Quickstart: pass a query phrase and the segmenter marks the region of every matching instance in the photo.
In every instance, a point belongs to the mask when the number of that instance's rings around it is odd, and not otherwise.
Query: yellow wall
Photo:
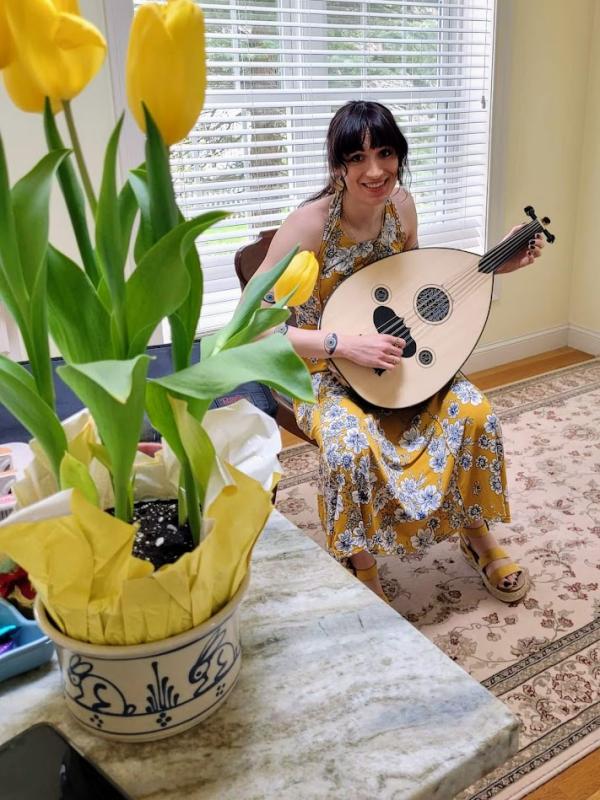
[[[587,102],[582,143],[574,253],[570,313],[570,323],[600,333],[600,250],[599,246],[600,194],[600,2],[593,3],[595,13],[591,30],[592,45],[589,62],[589,72],[586,98]]]
[[[495,70],[495,89],[492,153],[501,161],[492,166],[495,179],[490,186],[490,207],[504,232],[526,219],[522,208],[531,203],[539,216],[549,216],[556,243],[546,247],[544,257],[532,267],[500,277],[500,298],[494,304],[481,344],[488,344],[566,325],[570,320],[600,333],[600,323],[595,306],[600,287],[597,250],[594,221],[600,216],[599,162],[600,104],[600,69],[598,20],[600,13],[598,0],[499,0]],[[588,81],[588,70],[593,61],[595,73]]]

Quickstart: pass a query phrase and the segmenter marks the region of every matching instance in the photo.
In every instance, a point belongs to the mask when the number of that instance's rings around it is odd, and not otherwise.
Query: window
[[[199,238],[199,250],[205,275],[205,298],[200,329],[216,329],[228,320],[240,294],[233,266],[234,252],[264,229],[277,227],[298,204],[323,186],[325,178],[324,137],[332,113],[349,99],[375,99],[390,107],[409,142],[410,189],[415,197],[420,221],[420,244],[455,247],[484,252],[494,0],[443,0],[424,2],[361,0],[213,0],[201,3],[206,18],[208,88],[205,107],[198,124],[185,141],[173,147],[171,159],[177,199],[186,218],[215,207],[231,210],[231,217]]]

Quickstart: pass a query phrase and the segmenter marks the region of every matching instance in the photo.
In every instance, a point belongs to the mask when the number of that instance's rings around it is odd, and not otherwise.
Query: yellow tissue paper
[[[34,441],[31,445],[36,456],[17,485],[21,508],[0,524],[0,552],[5,552],[28,572],[28,576],[58,628],[69,637],[96,644],[123,645],[154,641],[180,633],[204,622],[222,608],[237,591],[248,569],[252,549],[271,512],[271,491],[279,478],[278,452],[282,446],[276,422],[244,400],[231,406],[207,412],[204,423],[219,456],[209,479],[202,522],[202,542],[193,550],[155,572],[150,563],[130,555],[137,527],[123,522],[90,503],[76,490],[56,492],[49,469]],[[140,452],[135,464],[135,499],[177,497],[179,466],[167,446],[153,458]],[[103,508],[111,507],[113,500],[108,474],[93,456],[89,445],[98,441],[96,429],[86,410],[64,423],[70,451],[90,468],[99,489]]]
[[[206,510],[209,532],[196,548],[155,572],[151,564],[130,555],[136,528],[112,517],[91,504],[76,490],[61,492],[14,515],[11,524],[0,525],[0,547],[28,572],[31,581],[58,628],[72,638],[99,644],[123,645],[154,641],[188,630],[214,615],[235,594],[247,571],[252,549],[272,510],[271,496],[258,482],[231,466],[226,466],[235,483],[224,488]]]

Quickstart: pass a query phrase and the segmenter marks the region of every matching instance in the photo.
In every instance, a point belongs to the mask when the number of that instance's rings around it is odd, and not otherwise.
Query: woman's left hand
[[[498,274],[508,273],[530,265],[538,258],[542,255],[542,249],[546,243],[542,233],[538,233],[530,240],[526,246],[510,259],[503,264],[496,272]],[[507,239],[525,226],[521,225],[515,227],[506,235],[502,241]]]

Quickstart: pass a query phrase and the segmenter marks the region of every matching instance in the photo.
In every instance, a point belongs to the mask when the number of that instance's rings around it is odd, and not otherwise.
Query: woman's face
[[[378,205],[390,196],[394,188],[397,178],[399,164],[397,155],[393,149],[386,146],[371,149],[369,133],[364,138],[362,149],[349,154],[346,160],[346,173],[344,177],[347,192],[356,199],[371,205]]]

